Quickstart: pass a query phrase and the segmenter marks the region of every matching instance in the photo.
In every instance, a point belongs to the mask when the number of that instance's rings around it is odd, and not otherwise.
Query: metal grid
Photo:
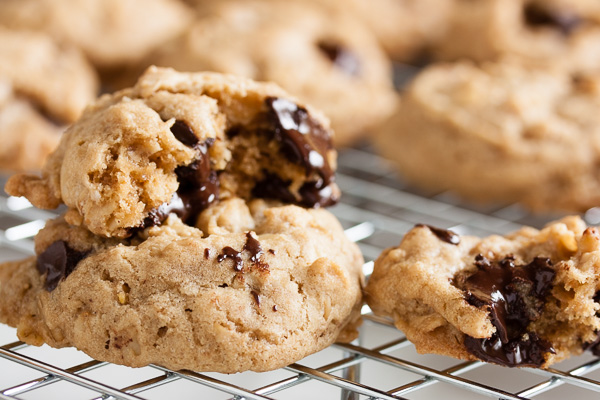
[[[334,398],[351,399],[490,398],[513,399],[538,398],[557,399],[566,397],[567,393],[580,399],[597,398],[600,391],[600,374],[593,374],[600,366],[600,360],[587,355],[568,360],[549,370],[509,369],[478,362],[463,362],[440,356],[417,355],[413,347],[389,321],[375,316],[364,306],[364,322],[359,339],[352,344],[338,344],[278,371],[258,374],[250,372],[232,375],[186,371],[171,371],[155,365],[139,369],[133,369],[93,360],[73,349],[35,348],[18,341],[12,328],[0,325],[0,351],[0,399],[72,398],[77,399],[158,399],[170,396],[178,398],[269,399]],[[448,193],[421,193],[407,187],[397,179],[387,164],[367,147],[344,150],[340,155],[338,181],[344,193],[343,202],[332,209],[344,225],[348,236],[359,244],[367,261],[363,269],[369,276],[374,260],[384,247],[398,244],[403,234],[416,223],[428,223],[464,234],[486,235],[511,231],[524,224],[540,226],[555,216],[534,217],[518,206],[500,207],[475,207],[463,204]],[[22,199],[0,197],[0,260],[21,257],[33,252],[32,237],[53,214],[35,209]],[[597,223],[598,210],[591,210],[585,215],[588,222]]]

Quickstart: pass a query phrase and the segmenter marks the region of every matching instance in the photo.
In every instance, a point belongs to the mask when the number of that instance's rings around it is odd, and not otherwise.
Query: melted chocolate
[[[179,187],[170,202],[162,204],[158,208],[151,210],[138,229],[143,229],[161,224],[171,213],[175,213],[186,223],[194,226],[198,215],[218,198],[219,184],[217,173],[210,168],[210,162],[207,149],[214,143],[214,139],[211,138],[202,143],[199,142],[189,127],[179,120],[172,127],[178,126],[174,133],[178,140],[199,150],[200,156],[197,160],[186,166],[177,167],[175,171],[179,182]],[[193,144],[191,136],[196,140]]]
[[[261,303],[259,294],[256,291],[252,290],[251,293],[254,298],[255,301],[258,307],[259,306],[260,308],[260,303]]]
[[[543,309],[545,297],[550,293],[555,273],[548,258],[536,257],[530,264],[519,266],[515,265],[514,259],[511,255],[499,261],[491,261],[481,255],[477,255],[475,261],[478,271],[467,278],[461,285],[466,294],[467,301],[477,307],[489,306],[491,323],[495,326],[496,332],[488,339],[465,338],[465,345],[468,351],[480,359],[511,367],[516,366],[527,366],[538,367],[542,365],[547,353],[555,353],[550,343],[527,331],[529,324],[539,318]]]
[[[524,18],[527,25],[534,27],[543,27],[545,26],[555,28],[566,36],[570,35],[583,21],[582,18],[575,14],[568,11],[563,12],[544,7],[534,3],[530,3],[524,9]]]
[[[301,198],[300,203],[306,206],[315,207],[333,205],[338,201],[333,192],[334,179],[334,172],[327,159],[327,152],[332,149],[331,138],[327,130],[322,127],[320,123],[311,116],[306,109],[286,99],[270,97],[265,100],[267,111],[268,130],[273,132],[274,139],[280,143],[282,153],[293,163],[304,166],[307,177],[316,173],[320,178],[314,181],[307,182],[300,191]]]
[[[241,252],[236,250],[231,247],[227,246],[222,249],[222,253],[217,256],[217,261],[220,263],[227,259],[232,259],[234,263],[234,270],[238,272],[242,271],[243,267],[243,261],[241,257]]]
[[[252,236],[251,232],[246,232],[246,242],[243,249],[250,253],[250,260],[254,263],[260,263],[260,257],[263,253],[262,247],[260,245],[259,241]]]
[[[285,203],[296,203],[296,199],[292,193],[290,192],[288,188],[292,181],[285,181],[278,176],[264,171],[265,178],[262,180],[257,182],[252,190],[252,196],[259,198],[264,198],[277,199],[282,201]]]
[[[79,262],[87,256],[90,252],[83,252],[77,251],[69,247],[67,243],[63,241],[56,241],[37,257],[37,269],[41,275],[46,274],[44,288],[48,291],[53,291],[61,280],[69,276],[73,271]]]
[[[350,76],[359,76],[361,71],[360,61],[355,54],[345,47],[339,44],[327,41],[322,41],[317,44],[320,51],[336,66]]]
[[[222,253],[216,258],[219,263],[227,259],[232,259],[234,262],[234,270],[240,272],[243,268],[243,262],[241,255],[243,251],[248,251],[250,255],[249,260],[256,266],[263,270],[268,270],[269,266],[261,260],[261,257],[264,253],[258,240],[254,238],[251,232],[246,232],[246,242],[240,252],[228,246],[222,249]]]
[[[416,227],[426,227],[441,240],[447,243],[454,245],[458,245],[460,242],[460,235],[459,235],[452,231],[434,227],[430,225],[422,224],[417,224]]]

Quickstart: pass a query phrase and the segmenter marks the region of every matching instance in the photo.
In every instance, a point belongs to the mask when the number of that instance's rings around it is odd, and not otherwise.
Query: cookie
[[[0,139],[2,143],[0,150],[0,170],[35,170],[41,168],[46,157],[56,146],[65,125],[77,119],[86,105],[95,98],[98,86],[96,74],[84,57],[77,49],[66,46],[60,46],[47,36],[32,32],[21,32],[0,28]]]
[[[27,197],[38,208],[55,208],[63,202],[70,208],[65,217],[71,225],[84,225],[95,234],[110,237],[128,237],[136,230],[158,224],[171,212],[176,212],[184,220],[194,225],[199,213],[215,201],[232,197],[276,199],[309,207],[333,205],[340,195],[334,176],[336,157],[331,141],[331,130],[325,117],[317,111],[297,101],[274,84],[263,84],[235,76],[212,73],[178,73],[173,70],[151,67],[135,86],[112,95],[105,95],[87,109],[81,118],[66,131],[57,150],[49,159],[40,176],[23,174],[12,176],[5,188],[8,194]]]
[[[398,247],[385,250],[377,260],[365,291],[368,304],[376,314],[393,318],[397,327],[403,331],[420,353],[435,353],[467,360],[480,360],[511,367],[545,367],[588,349],[598,353],[597,342],[600,325],[599,311],[600,267],[597,261],[600,254],[600,231],[595,227],[587,227],[579,217],[567,217],[540,230],[526,227],[504,237],[496,235],[481,239],[469,236],[460,237],[452,232],[421,225],[408,232]]]
[[[351,14],[362,22],[377,38],[379,42],[391,58],[400,61],[413,61],[423,55],[445,32],[450,13],[453,0],[311,0],[270,0],[274,2],[289,3],[293,1],[301,3],[310,3],[310,6],[317,5],[324,8],[333,14],[342,12]],[[202,15],[206,15],[214,4],[222,3],[227,0],[186,0]]]
[[[571,71],[592,71],[600,68],[600,55],[597,50],[600,45],[600,3],[593,1],[581,0],[489,0],[474,2],[466,0],[457,0],[451,14],[448,31],[438,45],[438,57],[447,60],[462,58],[468,58],[479,61],[497,60],[503,57],[511,57],[527,65],[544,67],[549,64],[556,65]]]
[[[200,214],[200,229],[186,225],[173,214],[161,225],[139,231],[129,239],[101,238],[80,227],[69,226],[62,218],[50,222],[36,237],[36,257],[0,265],[0,321],[16,327],[19,339],[34,345],[48,344],[54,347],[74,346],[96,359],[134,367],[156,364],[175,370],[184,369],[230,373],[248,370],[262,371],[280,368],[328,346],[335,340],[349,340],[355,337],[360,312],[362,258],[356,245],[349,241],[334,216],[325,210],[267,203],[262,200],[244,201],[237,197],[216,203]]]
[[[62,43],[66,43],[79,47],[96,66],[103,68],[113,68],[137,62],[156,46],[181,32],[192,19],[186,6],[175,0],[8,0],[0,2],[0,24],[11,28],[43,31]]]
[[[479,67],[467,62],[452,64],[439,64],[427,68],[414,80],[396,114],[382,130],[376,141],[377,148],[397,166],[402,176],[415,185],[433,191],[452,190],[471,201],[501,203],[519,202],[536,211],[553,210],[583,211],[600,204],[600,181],[596,170],[600,157],[600,121],[595,111],[600,105],[600,94],[597,75],[572,75],[566,72],[527,68],[511,62],[486,63]]]
[[[396,100],[393,89],[391,65],[374,36],[355,19],[345,13],[339,12],[328,13],[314,5],[295,2],[243,1],[208,2],[204,13],[187,32],[161,48],[146,61],[146,65],[154,64],[189,71],[214,71],[237,74],[261,81],[274,81],[292,94],[322,110],[331,119],[337,145],[350,144],[391,113]]]

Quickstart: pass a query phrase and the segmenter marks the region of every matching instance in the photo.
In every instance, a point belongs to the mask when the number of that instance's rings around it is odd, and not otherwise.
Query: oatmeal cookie
[[[328,121],[318,111],[299,103],[276,85],[259,83],[235,76],[212,73],[178,73],[173,70],[151,67],[134,87],[111,95],[106,95],[87,108],[81,119],[66,131],[56,152],[51,155],[40,176],[23,174],[11,177],[5,188],[10,195],[27,197],[36,207],[55,208],[62,202],[70,208],[65,217],[71,225],[84,225],[96,235],[128,237],[137,229],[158,224],[174,211],[185,221],[194,225],[199,213],[215,201],[231,197],[276,199],[309,207],[327,206],[335,203],[340,195],[335,181],[336,153],[332,146]]]
[[[349,144],[390,114],[397,99],[393,90],[391,65],[373,35],[350,15],[340,12],[328,13],[314,5],[295,2],[280,2],[253,0],[209,2],[212,6],[184,34],[157,50],[146,63],[189,71],[213,71],[237,74],[261,81],[274,81],[292,94],[322,110],[331,119],[337,145]]]
[[[0,264],[0,321],[17,327],[19,339],[34,345],[48,344],[54,347],[74,346],[96,359],[136,367],[153,363],[172,369],[233,373],[247,370],[262,371],[280,368],[328,346],[335,340],[350,340],[355,337],[361,306],[362,258],[356,245],[349,241],[334,216],[322,209],[305,209],[295,206],[231,198],[212,205],[200,214],[199,229],[185,224],[173,213],[162,225],[138,231],[127,239],[105,238],[94,235],[82,227],[70,226],[61,218],[49,222],[36,238],[36,256],[22,261]]]
[[[559,210],[582,211],[600,205],[600,181],[597,170],[600,160],[600,119],[596,111],[600,105],[600,81],[597,75],[574,75],[558,70],[540,70],[523,67],[511,62],[487,63],[479,67],[467,62],[452,64],[440,64],[429,67],[417,77],[408,90],[397,113],[386,126],[376,140],[378,149],[396,165],[403,176],[413,184],[432,190],[452,190],[470,200],[500,203],[520,202],[534,210]]]
[[[435,353],[468,360],[481,360],[511,367],[545,367],[590,348],[599,355],[598,344],[600,297],[600,233],[597,227],[587,227],[579,217],[567,217],[538,230],[527,227],[506,236],[492,236],[482,239],[469,236],[460,237],[454,233],[422,225],[407,233],[398,247],[385,250],[375,263],[374,271],[365,290],[367,302],[376,314],[393,318],[397,327],[403,331],[421,353]]]
[[[2,143],[0,147],[0,168],[4,170],[32,170],[41,168],[46,157],[57,145],[62,131],[65,125],[77,119],[85,106],[95,98],[98,86],[96,74],[80,52],[76,49],[68,46],[60,46],[47,36],[32,32],[21,32],[0,28],[0,139]]]
[[[67,43],[80,48],[96,66],[103,68],[117,67],[137,62],[156,46],[182,32],[192,18],[187,8],[177,0],[3,0],[0,4],[0,24],[15,29],[25,29],[45,32],[62,43]]]
[[[597,70],[600,66],[600,54],[597,50],[600,45],[600,2],[587,0],[486,0],[474,2],[467,0],[456,0],[450,19],[448,31],[438,45],[438,56],[443,59],[469,58],[477,61],[494,60],[509,56],[524,64],[543,67],[549,64],[555,65],[573,71],[584,71]]]

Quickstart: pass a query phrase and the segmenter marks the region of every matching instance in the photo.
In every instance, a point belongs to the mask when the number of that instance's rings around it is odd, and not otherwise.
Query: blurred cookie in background
[[[40,33],[10,30],[0,27],[0,142],[0,170],[33,170],[41,168],[46,157],[56,147],[64,126],[76,120],[86,105],[96,97],[98,85],[96,74],[92,67],[77,49],[69,46],[60,46],[49,37]]]
[[[114,68],[137,62],[156,46],[182,32],[191,18],[186,6],[176,0],[1,0],[0,5],[0,24],[12,28],[35,30],[47,33],[61,43],[68,43],[80,48],[96,67],[103,69]]]
[[[325,7],[334,14],[341,11],[350,13],[362,21],[365,25],[378,39],[382,46],[392,59],[399,61],[408,62],[421,58],[426,51],[444,35],[453,0],[298,0],[302,2]],[[196,8],[200,15],[205,14],[211,5],[221,3],[226,0],[187,0],[187,3]],[[290,0],[271,0],[286,3]]]
[[[470,62],[432,65],[418,75],[406,92],[396,115],[390,120],[376,140],[378,150],[393,162],[403,177],[416,186],[434,191],[451,190],[471,201],[505,204],[520,202],[535,211],[568,210],[581,212],[600,205],[600,176],[597,169],[600,163],[600,79],[596,76],[572,75],[561,70],[552,71],[527,68],[511,62],[489,63],[477,66]]]
[[[209,2],[199,18],[187,32],[165,45],[146,60],[142,67],[152,64],[171,67],[185,71],[213,71],[241,75],[255,80],[276,82],[292,94],[324,111],[329,118],[336,133],[335,145],[345,145],[354,141],[391,114],[397,100],[393,89],[391,64],[375,38],[358,20],[345,13],[327,13],[322,9],[303,2],[253,1],[238,1]]]
[[[523,63],[536,66],[551,64],[573,71],[600,69],[600,2],[593,0],[456,0],[453,9],[448,30],[437,50],[437,57],[446,60],[469,58],[477,61],[494,60],[507,56],[513,57]]]

